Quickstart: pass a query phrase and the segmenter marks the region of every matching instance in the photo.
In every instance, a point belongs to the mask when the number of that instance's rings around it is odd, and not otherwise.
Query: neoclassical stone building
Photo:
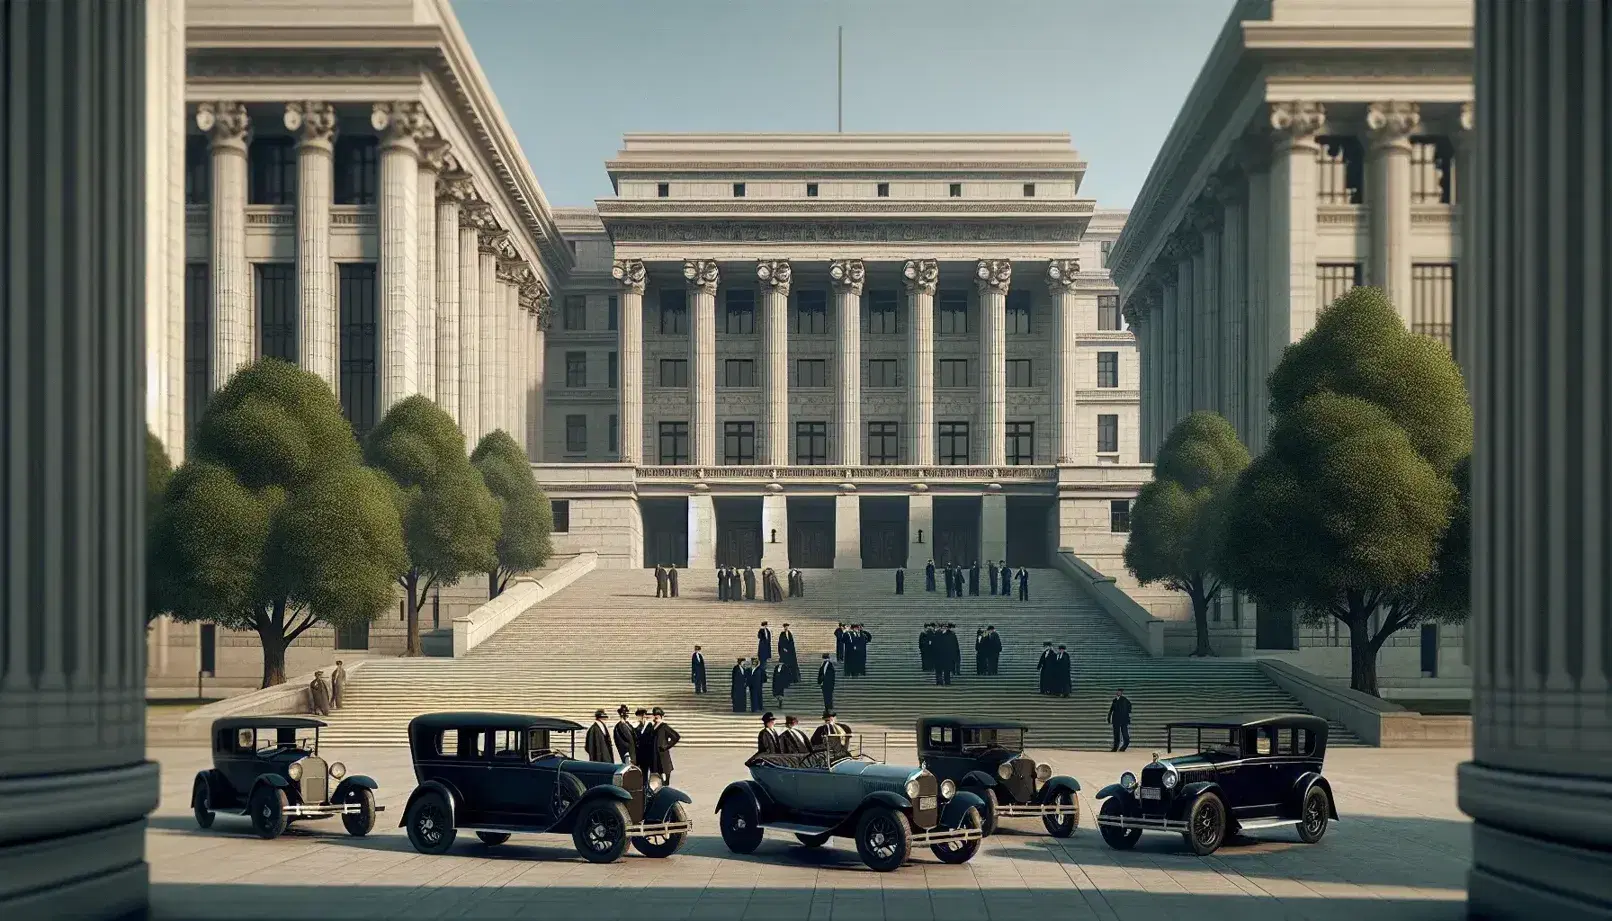
[[[1263,447],[1270,423],[1264,382],[1286,347],[1309,331],[1319,310],[1357,283],[1383,286],[1412,330],[1450,341],[1468,287],[1458,283],[1467,212],[1462,176],[1472,127],[1472,0],[1427,0],[1397,5],[1353,4],[1331,0],[1244,0],[1236,5],[1166,140],[1113,252],[1113,273],[1141,352],[1141,457],[1149,462],[1175,423],[1194,410],[1215,410],[1231,421],[1254,453]],[[1288,611],[1255,610],[1247,601],[1228,597],[1215,614],[1218,649],[1280,655],[1321,673],[1347,675],[1346,633],[1298,627]],[[1380,660],[1386,693],[1397,683],[1465,683],[1470,676],[1462,629],[1430,627],[1391,639]]]

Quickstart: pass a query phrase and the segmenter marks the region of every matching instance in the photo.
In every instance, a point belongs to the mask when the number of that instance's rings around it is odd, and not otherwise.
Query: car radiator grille
[[[635,823],[641,822],[645,813],[645,775],[637,767],[629,767],[623,772],[622,788],[631,795],[628,807],[630,820]]]
[[[1151,765],[1143,768],[1140,774],[1138,795],[1143,814],[1151,816],[1164,815],[1167,811],[1171,793],[1163,788],[1163,778],[1166,772],[1163,767]],[[1158,791],[1157,799],[1151,797],[1151,793],[1142,793],[1143,790]]]
[[[1026,757],[1018,757],[1013,762],[1013,773],[1007,785],[1016,802],[1023,803],[1032,802],[1034,798],[1035,782],[1034,778],[1035,766],[1033,759]]]
[[[309,757],[300,762],[303,774],[300,783],[300,793],[304,804],[323,804],[329,800],[329,780],[327,763],[321,758]]]
[[[919,796],[913,801],[913,824],[920,829],[927,829],[933,827],[939,823],[938,782],[934,775],[925,772],[918,775]]]

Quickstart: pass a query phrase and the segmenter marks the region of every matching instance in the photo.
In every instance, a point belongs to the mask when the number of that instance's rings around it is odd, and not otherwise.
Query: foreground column
[[[1420,126],[1419,108],[1413,103],[1383,102],[1370,105],[1366,118],[1371,147],[1370,160],[1371,176],[1367,184],[1370,197],[1371,229],[1371,282],[1383,288],[1399,315],[1408,323],[1411,316],[1411,137]]]
[[[541,462],[545,459],[546,417],[546,333],[552,321],[552,296],[542,283],[538,282],[530,295],[532,299],[533,321],[530,328],[531,346],[533,361],[531,386],[534,397],[529,406],[531,421],[533,448],[530,454],[532,460]]]
[[[1612,79],[1612,37],[1606,3],[1517,3],[1510,0],[1478,0],[1476,7],[1477,151],[1463,207],[1475,206],[1475,260],[1468,375],[1475,397],[1472,563],[1473,761],[1459,768],[1459,803],[1475,819],[1468,909],[1475,919],[1612,919],[1612,860],[1612,693],[1607,682],[1611,617],[1604,575],[1611,537],[1603,509],[1612,461],[1598,436],[1612,426],[1612,356],[1607,333],[1612,304],[1604,267],[1612,212],[1603,193],[1585,200],[1584,191],[1612,188],[1612,162],[1599,152],[1609,126],[1605,88]],[[1545,187],[1539,169],[1553,173]]]
[[[1317,251],[1317,137],[1327,125],[1324,109],[1319,103],[1293,102],[1272,104],[1270,118],[1274,148],[1269,177],[1267,241],[1269,286],[1266,327],[1271,338],[1265,345],[1265,368],[1273,370],[1283,349],[1311,330],[1319,308],[1316,273]]]
[[[236,370],[252,361],[255,323],[252,311],[251,272],[246,253],[247,151],[251,138],[251,120],[244,106],[233,102],[199,103],[196,124],[208,136],[211,156],[210,239],[210,268],[212,287],[210,378],[212,391],[223,387]]]
[[[760,286],[760,385],[762,392],[762,435],[758,453],[759,463],[772,466],[789,465],[788,413],[789,401],[787,308],[792,279],[792,269],[789,261],[763,261],[758,264],[757,275]],[[714,344],[711,361],[714,376]]]
[[[643,370],[642,301],[647,285],[647,270],[642,260],[628,259],[614,261],[612,273],[621,286],[618,316],[619,381],[618,438],[621,463],[641,464],[643,453]]]
[[[338,120],[333,106],[324,102],[287,103],[283,124],[297,136],[298,175],[297,182],[297,233],[298,323],[297,354],[300,366],[324,380],[333,390],[339,392],[339,319],[333,263],[330,250],[331,210],[333,199],[333,143]]]
[[[1052,309],[1051,390],[1051,443],[1054,463],[1073,463],[1078,451],[1077,442],[1076,407],[1078,400],[1077,356],[1078,350],[1078,318],[1075,285],[1079,265],[1077,260],[1053,260],[1048,265],[1046,278]]]
[[[859,258],[832,261],[829,272],[835,296],[835,313],[838,329],[839,355],[837,432],[831,453],[839,464],[860,465],[863,461],[861,410],[861,298],[865,277],[865,265]],[[842,554],[837,551],[836,568]],[[860,555],[858,551],[856,564],[860,566]],[[856,510],[859,519],[859,504]]]
[[[1006,382],[1005,319],[1005,299],[1011,283],[1012,263],[1006,260],[980,260],[976,268],[976,283],[980,296],[982,319],[981,333],[980,380],[981,395],[980,416],[983,444],[980,460],[984,465],[995,466],[1005,464]]]
[[[0,185],[0,204],[15,229],[0,242],[0,273],[11,294],[0,301],[6,335],[0,338],[0,364],[7,376],[6,412],[0,414],[0,508],[4,508],[8,538],[0,548],[0,579],[9,599],[0,621],[0,913],[15,919],[144,917],[148,891],[144,820],[158,797],[158,766],[145,760],[145,627],[140,612],[145,591],[144,366],[146,200],[149,190],[142,162],[147,130],[170,130],[170,124],[149,122],[141,91],[171,92],[171,81],[146,81],[146,2],[58,1],[5,4],[6,29],[27,39],[28,52],[0,55],[0,74],[10,95],[4,126],[8,174],[27,180]],[[244,150],[227,154],[244,180]]]
[[[906,287],[909,324],[907,442],[909,449],[906,464],[925,466],[935,464],[934,378],[933,299],[938,281],[938,263],[934,260],[910,260],[904,265],[903,276]]]
[[[420,140],[435,134],[418,102],[376,103],[370,124],[380,133],[380,205],[379,209],[381,321],[380,413],[384,415],[393,405],[418,392],[419,188],[418,165]]]
[[[696,466],[708,467],[716,465],[715,384],[715,304],[720,275],[717,264],[708,260],[685,261],[684,274],[688,287],[690,303],[689,390],[690,414],[690,462]],[[710,506],[709,496],[704,496],[706,508]],[[691,554],[690,567],[695,564]]]

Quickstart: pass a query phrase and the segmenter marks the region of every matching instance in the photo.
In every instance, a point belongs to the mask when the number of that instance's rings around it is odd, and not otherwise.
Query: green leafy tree
[[[163,597],[162,580],[156,564],[156,524],[159,519],[166,491],[173,476],[171,460],[161,442],[148,427],[146,443],[147,514],[146,621],[148,625],[167,610]]]
[[[406,656],[421,654],[419,611],[433,585],[456,583],[466,572],[485,572],[497,566],[497,543],[500,532],[499,505],[464,452],[464,436],[450,416],[425,396],[415,395],[396,404],[369,435],[364,446],[365,461],[392,480],[394,500],[401,520],[407,559],[391,575],[405,595],[407,630]]]
[[[264,688],[285,682],[285,649],[317,622],[339,628],[371,622],[391,606],[392,576],[405,562],[400,520],[385,480],[361,465],[358,444],[330,388],[319,377],[271,358],[241,369],[209,402],[187,462],[172,477],[154,528],[155,567],[170,614],[185,621],[209,620],[229,629],[254,631],[262,644]]]
[[[1350,630],[1352,688],[1376,695],[1378,653],[1394,633],[1424,622],[1460,623],[1466,618],[1469,529],[1463,482],[1472,439],[1472,418],[1461,376],[1447,349],[1433,339],[1409,333],[1379,288],[1355,288],[1322,313],[1311,333],[1288,349],[1268,381],[1275,423],[1266,451],[1248,467],[1231,491],[1223,530],[1221,572],[1261,604],[1297,609],[1312,626],[1336,619]]]
[[[508,433],[497,430],[483,437],[471,455],[471,463],[480,471],[487,486],[500,505],[501,533],[498,540],[496,566],[487,571],[489,598],[498,597],[514,574],[534,570],[546,563],[552,554],[551,534],[553,527],[552,508],[545,494],[536,481],[525,453]]]
[[[1250,457],[1232,425],[1217,413],[1201,411],[1190,414],[1173,428],[1155,459],[1154,478],[1140,490],[1131,513],[1131,529],[1124,555],[1126,567],[1143,585],[1158,583],[1186,595],[1191,601],[1196,629],[1195,657],[1213,655],[1209,642],[1209,611],[1225,584],[1218,573],[1226,498],[1237,477],[1250,464]]]

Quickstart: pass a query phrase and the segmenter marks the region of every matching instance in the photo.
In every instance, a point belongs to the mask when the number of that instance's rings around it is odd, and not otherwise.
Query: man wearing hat
[[[1053,659],[1053,678],[1054,682],[1053,693],[1060,697],[1069,698],[1072,688],[1072,679],[1071,660],[1064,644],[1059,644]]]
[[[816,728],[811,738],[810,745],[812,750],[826,750],[830,736],[838,748],[843,749],[848,748],[848,741],[852,733],[850,725],[836,722],[836,714],[831,710],[825,710],[823,714],[823,724]]]
[[[1053,694],[1052,663],[1056,655],[1052,648],[1052,643],[1048,641],[1043,643],[1043,650],[1038,660],[1037,667],[1039,675],[1039,684],[1038,691],[1042,694]]]
[[[315,671],[315,675],[309,686],[310,694],[311,712],[318,715],[325,716],[330,715],[331,695],[328,684],[323,676],[323,670]]]
[[[790,684],[798,683],[800,679],[800,671],[798,665],[795,639],[790,629],[790,624],[785,622],[777,639],[778,658],[788,671],[788,679]]]
[[[594,722],[589,728],[585,738],[585,750],[590,761],[606,763],[615,763],[606,711],[599,709],[594,713]]]
[[[699,694],[707,693],[707,672],[705,659],[700,645],[696,644],[691,657],[691,680],[693,684],[694,693]]]
[[[663,720],[665,713],[661,707],[655,707],[651,713],[652,721],[644,728],[644,737],[648,743],[648,763],[644,770],[648,773],[659,774],[663,783],[669,786],[674,764],[670,750],[680,742],[680,734]]]
[[[635,721],[632,727],[635,742],[634,746],[635,756],[634,763],[647,773],[651,770],[650,765],[653,759],[653,748],[652,727],[649,722],[649,709],[639,707],[634,712]]]
[[[780,751],[780,737],[774,726],[776,716],[770,711],[763,714],[762,718],[763,728],[758,734],[757,743],[757,754],[772,754]]]
[[[763,620],[756,634],[757,640],[757,654],[758,664],[764,669],[772,657],[772,632],[769,627],[768,621]]]
[[[789,714],[786,718],[786,728],[780,736],[779,744],[781,752],[789,754],[807,754],[810,749],[810,743],[804,732],[798,728],[798,717]]]
[[[836,676],[835,668],[829,653],[822,653],[822,659],[817,676],[817,683],[821,687],[825,709],[831,709],[833,705]]]
[[[628,721],[629,709],[624,703],[617,708],[618,721],[613,726],[612,735],[618,755],[620,764],[636,764],[635,758],[636,752],[636,741],[632,726]]]

